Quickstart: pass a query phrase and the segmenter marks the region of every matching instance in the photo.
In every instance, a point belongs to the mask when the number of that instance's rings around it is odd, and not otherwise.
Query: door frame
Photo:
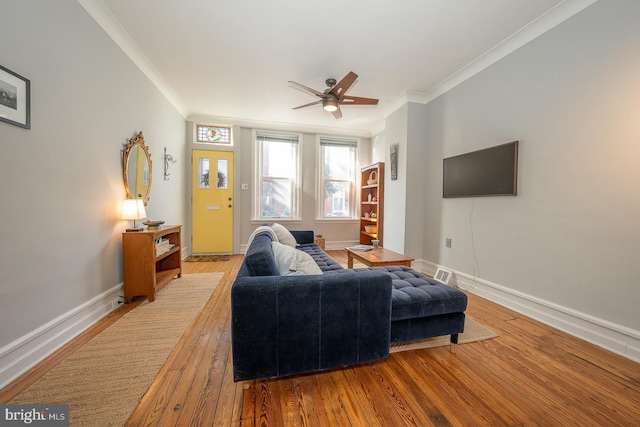
[[[232,254],[241,254],[239,241],[240,235],[240,211],[242,204],[240,195],[239,171],[240,157],[239,152],[234,145],[230,147],[213,146],[209,144],[202,144],[193,142],[189,148],[189,164],[188,187],[189,198],[188,209],[189,231],[189,255],[193,254],[193,193],[193,162],[194,150],[202,151],[223,152],[233,152],[234,183],[232,188],[234,203],[233,217],[232,246]],[[193,128],[195,132],[195,124]]]

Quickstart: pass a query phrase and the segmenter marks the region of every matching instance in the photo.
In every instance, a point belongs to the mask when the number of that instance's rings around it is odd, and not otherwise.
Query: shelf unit
[[[372,244],[372,240],[379,240],[379,245],[383,246],[384,203],[384,163],[381,162],[361,168],[360,214],[360,243],[369,245]],[[372,226],[378,228],[373,232],[367,232],[365,227]]]
[[[181,244],[181,225],[175,226],[166,226],[159,229],[149,229],[138,232],[123,232],[123,245],[124,291],[125,303],[130,303],[133,297],[140,296],[146,296],[150,302],[155,300],[155,292],[175,277],[181,277],[182,273]],[[155,242],[159,239],[167,239],[172,246],[168,251],[157,256]]]

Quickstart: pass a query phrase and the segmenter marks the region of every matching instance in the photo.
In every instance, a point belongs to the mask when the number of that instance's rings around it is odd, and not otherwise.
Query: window
[[[356,140],[337,139],[321,137],[320,142],[319,169],[320,176],[317,200],[321,201],[318,207],[318,218],[323,219],[347,218],[351,219],[357,217],[355,199],[356,190],[357,144]]]
[[[231,132],[231,128],[224,126],[219,126],[197,125],[196,128],[196,141],[200,143],[221,144],[228,145],[232,145]]]
[[[254,218],[259,219],[299,219],[300,182],[299,165],[299,135],[273,134],[261,132],[256,132],[256,154],[257,166],[256,187]]]

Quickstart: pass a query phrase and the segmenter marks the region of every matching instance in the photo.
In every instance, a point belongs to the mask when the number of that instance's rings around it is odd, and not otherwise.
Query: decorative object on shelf
[[[376,239],[372,240],[372,245],[374,249],[380,248],[379,247],[379,240],[374,240]]]
[[[145,207],[149,199],[152,182],[152,163],[150,154],[141,131],[133,138],[129,139],[122,152],[123,170],[123,177],[126,194],[126,198],[131,199],[142,199]]]
[[[165,146],[164,148],[164,152],[163,156],[164,164],[164,180],[167,181],[169,180],[169,176],[170,174],[168,170],[169,168],[169,163],[174,164],[177,162],[177,159],[174,159],[172,155],[168,154],[167,155],[167,150]]]
[[[377,218],[377,213],[374,211],[372,211],[370,215],[372,219],[373,218]]]
[[[136,226],[136,220],[146,218],[146,214],[144,206],[143,199],[126,199],[123,204],[122,211],[122,220],[133,220],[133,228],[126,229],[127,232],[136,232],[144,230]]]
[[[377,184],[377,172],[376,170],[372,170],[369,176],[368,182],[367,180],[368,185],[373,185]]]
[[[147,228],[150,229],[159,229],[161,225],[165,223],[165,221],[153,220],[148,220],[142,223],[145,225],[147,225]]]
[[[390,179],[393,180],[397,180],[397,160],[399,144],[397,142],[396,144],[392,144],[390,147],[390,161],[391,175]]]
[[[175,244],[172,244],[168,239],[164,238],[159,238],[155,240],[155,245],[156,257],[158,257],[168,252],[175,247]]]
[[[364,227],[366,232],[369,233],[373,234],[377,233],[377,226],[373,225],[365,225],[365,227]]]
[[[27,129],[30,129],[30,81],[8,69],[0,65],[0,120],[13,125]]]

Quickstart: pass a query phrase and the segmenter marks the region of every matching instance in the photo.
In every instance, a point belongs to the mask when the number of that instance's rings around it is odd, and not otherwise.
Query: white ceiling
[[[371,135],[383,129],[385,116],[407,101],[426,102],[587,6],[596,0],[273,0],[186,0],[174,1],[142,0],[77,0],[164,93],[185,117],[190,119],[214,116],[229,124],[271,122],[296,126],[299,130],[319,128],[340,133]],[[347,94],[380,99],[378,106],[346,106],[342,108],[343,117],[337,120],[318,105],[295,111],[292,107],[318,100],[314,96],[288,85],[289,79],[323,92],[326,78],[333,77],[339,80],[351,70],[360,76]]]

